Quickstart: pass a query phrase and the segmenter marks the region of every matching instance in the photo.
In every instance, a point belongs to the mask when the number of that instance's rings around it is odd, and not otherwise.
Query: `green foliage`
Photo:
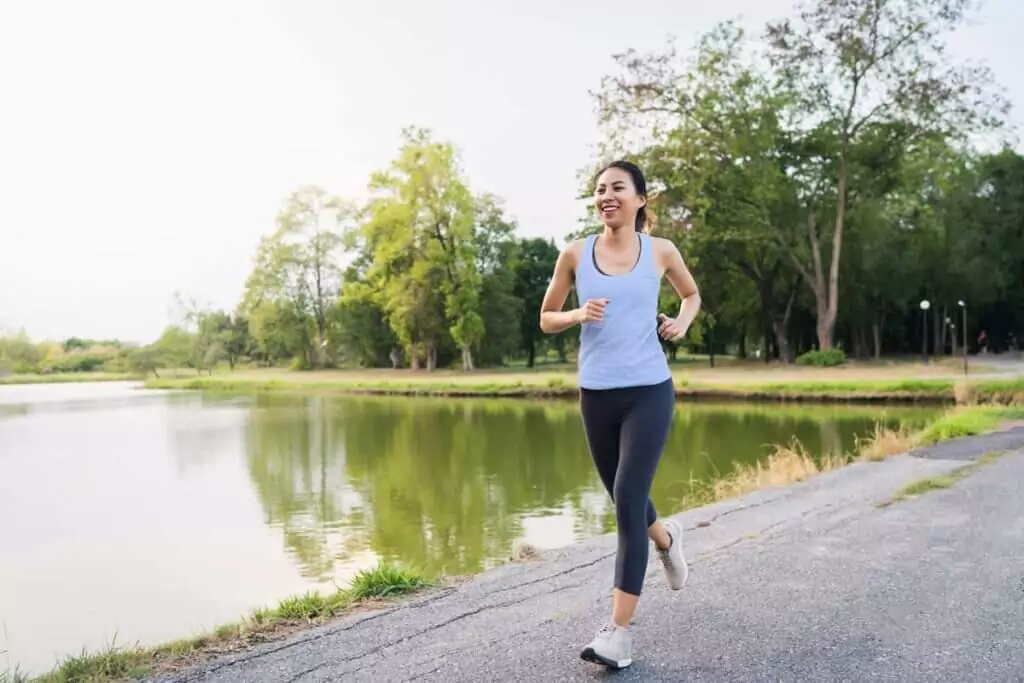
[[[980,405],[950,410],[938,419],[932,422],[921,432],[920,439],[922,443],[928,445],[951,439],[978,435],[990,431],[1006,419],[1020,419],[1024,413],[1020,407],[1013,407],[1007,408],[996,406]]]
[[[834,367],[842,365],[846,362],[846,357],[845,353],[841,348],[833,347],[828,349],[822,350],[815,349],[807,352],[798,357],[795,362],[799,365],[822,367]]]
[[[514,277],[514,294],[518,301],[520,347],[526,351],[528,367],[534,367],[538,348],[542,340],[542,333],[539,326],[541,303],[560,252],[551,239],[532,238],[523,240],[519,243],[517,253],[511,267]]]
[[[986,166],[965,143],[968,133],[998,127],[1006,112],[987,71],[949,63],[943,55],[944,38],[965,20],[965,0],[910,0],[852,5],[844,0],[815,0],[802,4],[796,18],[768,25],[763,40],[752,39],[730,21],[703,35],[693,53],[680,59],[673,46],[647,55],[631,50],[616,56],[619,69],[604,80],[596,102],[606,132],[602,154],[638,158],[655,188],[660,232],[683,247],[704,295],[705,310],[718,316],[720,331],[742,347],[749,334],[758,338],[785,361],[814,345],[826,350],[841,340],[861,357],[886,345],[904,350],[913,344],[915,304],[923,296],[943,304],[942,321],[959,298],[988,302],[1004,274],[1016,287],[1023,262],[1015,249],[1005,261],[981,255],[975,240],[1004,247],[1016,241],[1007,234],[1004,243],[984,240],[998,220],[985,211],[960,212],[978,200],[993,208],[1014,194],[982,193],[967,180]],[[732,272],[752,285],[760,307],[749,310],[750,297],[727,279]],[[974,264],[986,263],[976,279],[958,276]],[[947,346],[946,326],[935,326],[940,347]],[[991,318],[1006,341],[1011,331]]]

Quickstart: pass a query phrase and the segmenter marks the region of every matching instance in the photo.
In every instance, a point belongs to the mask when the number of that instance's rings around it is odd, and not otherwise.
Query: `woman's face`
[[[624,170],[612,167],[606,170],[599,176],[595,190],[595,204],[598,214],[605,225],[616,231],[624,226],[634,230],[637,211],[645,204],[644,198],[637,193],[630,174]]]

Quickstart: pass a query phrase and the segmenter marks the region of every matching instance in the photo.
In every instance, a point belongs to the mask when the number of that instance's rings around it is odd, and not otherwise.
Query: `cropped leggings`
[[[620,591],[640,596],[648,562],[648,528],[658,519],[655,507],[649,496],[655,472],[667,438],[675,404],[673,383],[670,379],[656,385],[598,390],[580,389],[580,404],[583,423],[590,451],[598,473],[615,506],[618,534],[618,545],[614,584]]]

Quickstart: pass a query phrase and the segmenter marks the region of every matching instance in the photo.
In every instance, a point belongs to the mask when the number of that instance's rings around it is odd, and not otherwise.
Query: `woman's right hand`
[[[603,320],[605,307],[610,300],[602,298],[600,299],[588,299],[577,311],[577,319],[580,324],[591,322],[595,322]]]

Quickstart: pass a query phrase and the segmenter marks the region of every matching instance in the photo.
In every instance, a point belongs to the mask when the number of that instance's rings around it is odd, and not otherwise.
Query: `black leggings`
[[[657,385],[600,390],[580,389],[580,404],[583,423],[591,454],[600,477],[615,505],[618,531],[618,548],[614,584],[620,591],[640,596],[648,562],[648,528],[658,519],[655,507],[649,496],[654,476],[669,430],[675,405],[673,381],[669,379]]]

